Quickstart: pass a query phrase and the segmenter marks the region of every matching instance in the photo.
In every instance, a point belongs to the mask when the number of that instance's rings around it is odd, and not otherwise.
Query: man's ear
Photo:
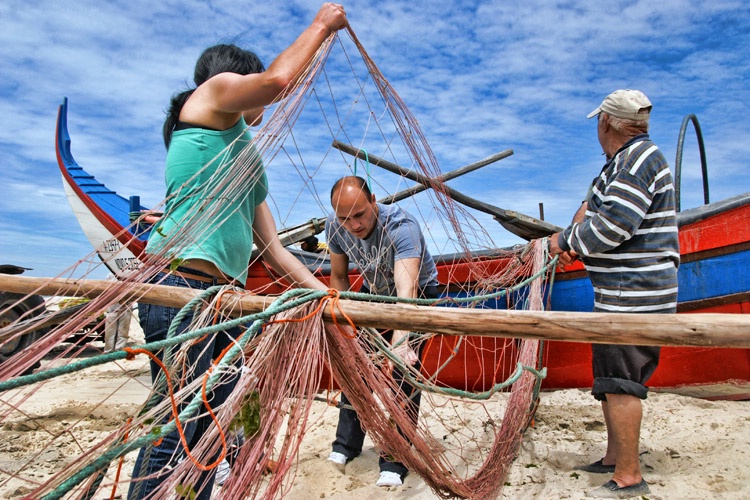
[[[601,126],[603,127],[603,131],[605,132],[609,130],[610,126],[609,120],[609,116],[607,114],[601,113],[600,118]]]

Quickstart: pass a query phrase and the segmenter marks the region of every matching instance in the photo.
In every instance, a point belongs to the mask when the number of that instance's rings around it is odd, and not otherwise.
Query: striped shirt
[[[584,263],[594,288],[596,312],[675,312],[677,302],[677,269],[679,265],[679,248],[675,206],[675,196],[672,178],[666,159],[646,133],[629,140],[603,168],[599,176],[594,179],[587,200],[588,206],[583,222],[572,224],[560,234],[558,242],[562,250],[576,250]]]

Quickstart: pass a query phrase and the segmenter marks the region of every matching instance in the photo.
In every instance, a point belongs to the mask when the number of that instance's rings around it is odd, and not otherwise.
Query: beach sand
[[[0,499],[22,498],[31,491],[30,482],[39,482],[80,455],[80,450],[103,438],[137,412],[148,393],[149,381],[147,362],[144,358],[109,364],[51,380],[22,405],[26,415],[12,413],[0,426]],[[645,402],[641,444],[641,462],[643,474],[651,489],[650,499],[750,499],[750,401],[712,401],[671,393],[652,393]],[[542,392],[534,423],[528,430],[507,478],[501,497],[512,499],[584,499],[586,491],[608,481],[610,476],[573,472],[573,466],[602,458],[606,444],[606,432],[599,405],[584,388]],[[388,490],[374,486],[378,475],[376,450],[368,438],[362,455],[347,465],[346,476],[339,473],[326,461],[334,435],[338,410],[322,402],[314,404],[308,432],[301,447],[293,485],[285,499],[438,499],[417,475],[409,475],[403,486]],[[74,425],[74,438],[44,449],[42,445],[52,435]],[[128,478],[135,457],[131,452],[122,468],[121,479]],[[111,488],[97,492],[95,499],[110,499]],[[127,484],[119,484],[116,495],[124,499]],[[10,477],[10,473],[21,469],[24,480]],[[140,332],[135,324],[132,338],[139,341]],[[216,487],[214,498],[222,498],[221,489]],[[111,469],[107,474],[110,484],[115,472]],[[65,361],[45,361],[45,366]],[[5,393],[3,402],[12,395]]]

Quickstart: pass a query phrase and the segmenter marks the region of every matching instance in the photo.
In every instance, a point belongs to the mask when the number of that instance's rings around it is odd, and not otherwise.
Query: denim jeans
[[[342,407],[339,411],[339,417],[336,432],[336,438],[332,446],[332,451],[341,453],[347,457],[347,461],[356,457],[361,453],[366,433],[355,410]],[[418,416],[421,399],[421,392],[404,380],[402,371],[395,367],[391,374],[398,388],[397,392],[394,396],[407,402],[407,412],[414,426],[417,425]],[[397,473],[403,478],[408,474],[408,470],[403,463],[395,461],[386,454],[381,452],[379,456],[379,468],[382,473],[386,471]],[[346,394],[341,392],[341,404],[346,405],[350,404]],[[420,343],[417,353],[420,358],[425,343]],[[414,365],[415,370],[421,370],[421,360]]]
[[[356,457],[361,453],[366,433],[362,426],[356,411],[348,408],[340,408],[335,440],[332,445],[332,451],[340,453],[347,457],[347,461]],[[416,428],[421,400],[421,392],[404,380],[404,375],[399,368],[393,367],[392,376],[396,384],[397,390],[394,397],[407,401],[407,411],[412,423]],[[403,479],[408,473],[407,467],[402,463],[394,460],[382,451],[379,457],[379,468],[381,472],[391,472],[398,473]],[[425,298],[437,298],[439,294],[436,286],[428,286],[421,290],[419,296]],[[416,350],[419,359],[413,368],[418,371],[421,369],[421,360],[424,342],[420,342]],[[392,330],[380,331],[385,340],[389,343],[393,334]],[[342,405],[349,405],[350,401],[342,391],[341,400]],[[371,293],[368,289],[362,288],[361,293]]]
[[[171,469],[185,453],[177,430],[163,437],[157,446],[148,446],[140,449],[134,468],[128,495],[128,500],[139,500],[145,498],[167,478]],[[203,376],[213,361],[241,332],[241,328],[234,328],[229,330],[212,334],[190,348],[187,354],[188,365],[193,369],[185,379],[186,384]],[[165,339],[171,324],[180,309],[142,303],[139,303],[139,318],[147,343]],[[182,425],[185,437],[190,449],[194,448],[213,422],[202,406],[198,411],[204,414],[200,417]],[[160,273],[152,281],[153,283],[204,290],[212,286],[212,284],[171,275]],[[210,500],[214,482],[215,469],[202,472],[199,482],[192,487],[198,493],[196,500]],[[209,403],[213,409],[224,403],[236,385],[238,378],[233,376],[232,380],[217,386],[209,396]],[[175,334],[184,333],[193,318],[189,314],[180,324]],[[161,369],[152,361],[150,366],[153,383]],[[146,479],[137,480],[160,472],[163,474]],[[162,355],[161,351],[156,354],[161,359]],[[212,457],[208,463],[213,462],[216,457]]]

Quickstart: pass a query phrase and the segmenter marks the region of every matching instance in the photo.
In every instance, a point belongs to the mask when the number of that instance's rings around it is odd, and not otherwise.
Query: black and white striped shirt
[[[563,251],[573,249],[580,255],[594,286],[595,298],[595,311],[608,312],[675,312],[677,300],[677,269],[679,265],[679,247],[673,182],[666,159],[646,133],[635,137],[626,143],[603,168],[600,175],[594,179],[587,199],[588,205],[584,221],[572,224],[561,233],[558,242]]]

